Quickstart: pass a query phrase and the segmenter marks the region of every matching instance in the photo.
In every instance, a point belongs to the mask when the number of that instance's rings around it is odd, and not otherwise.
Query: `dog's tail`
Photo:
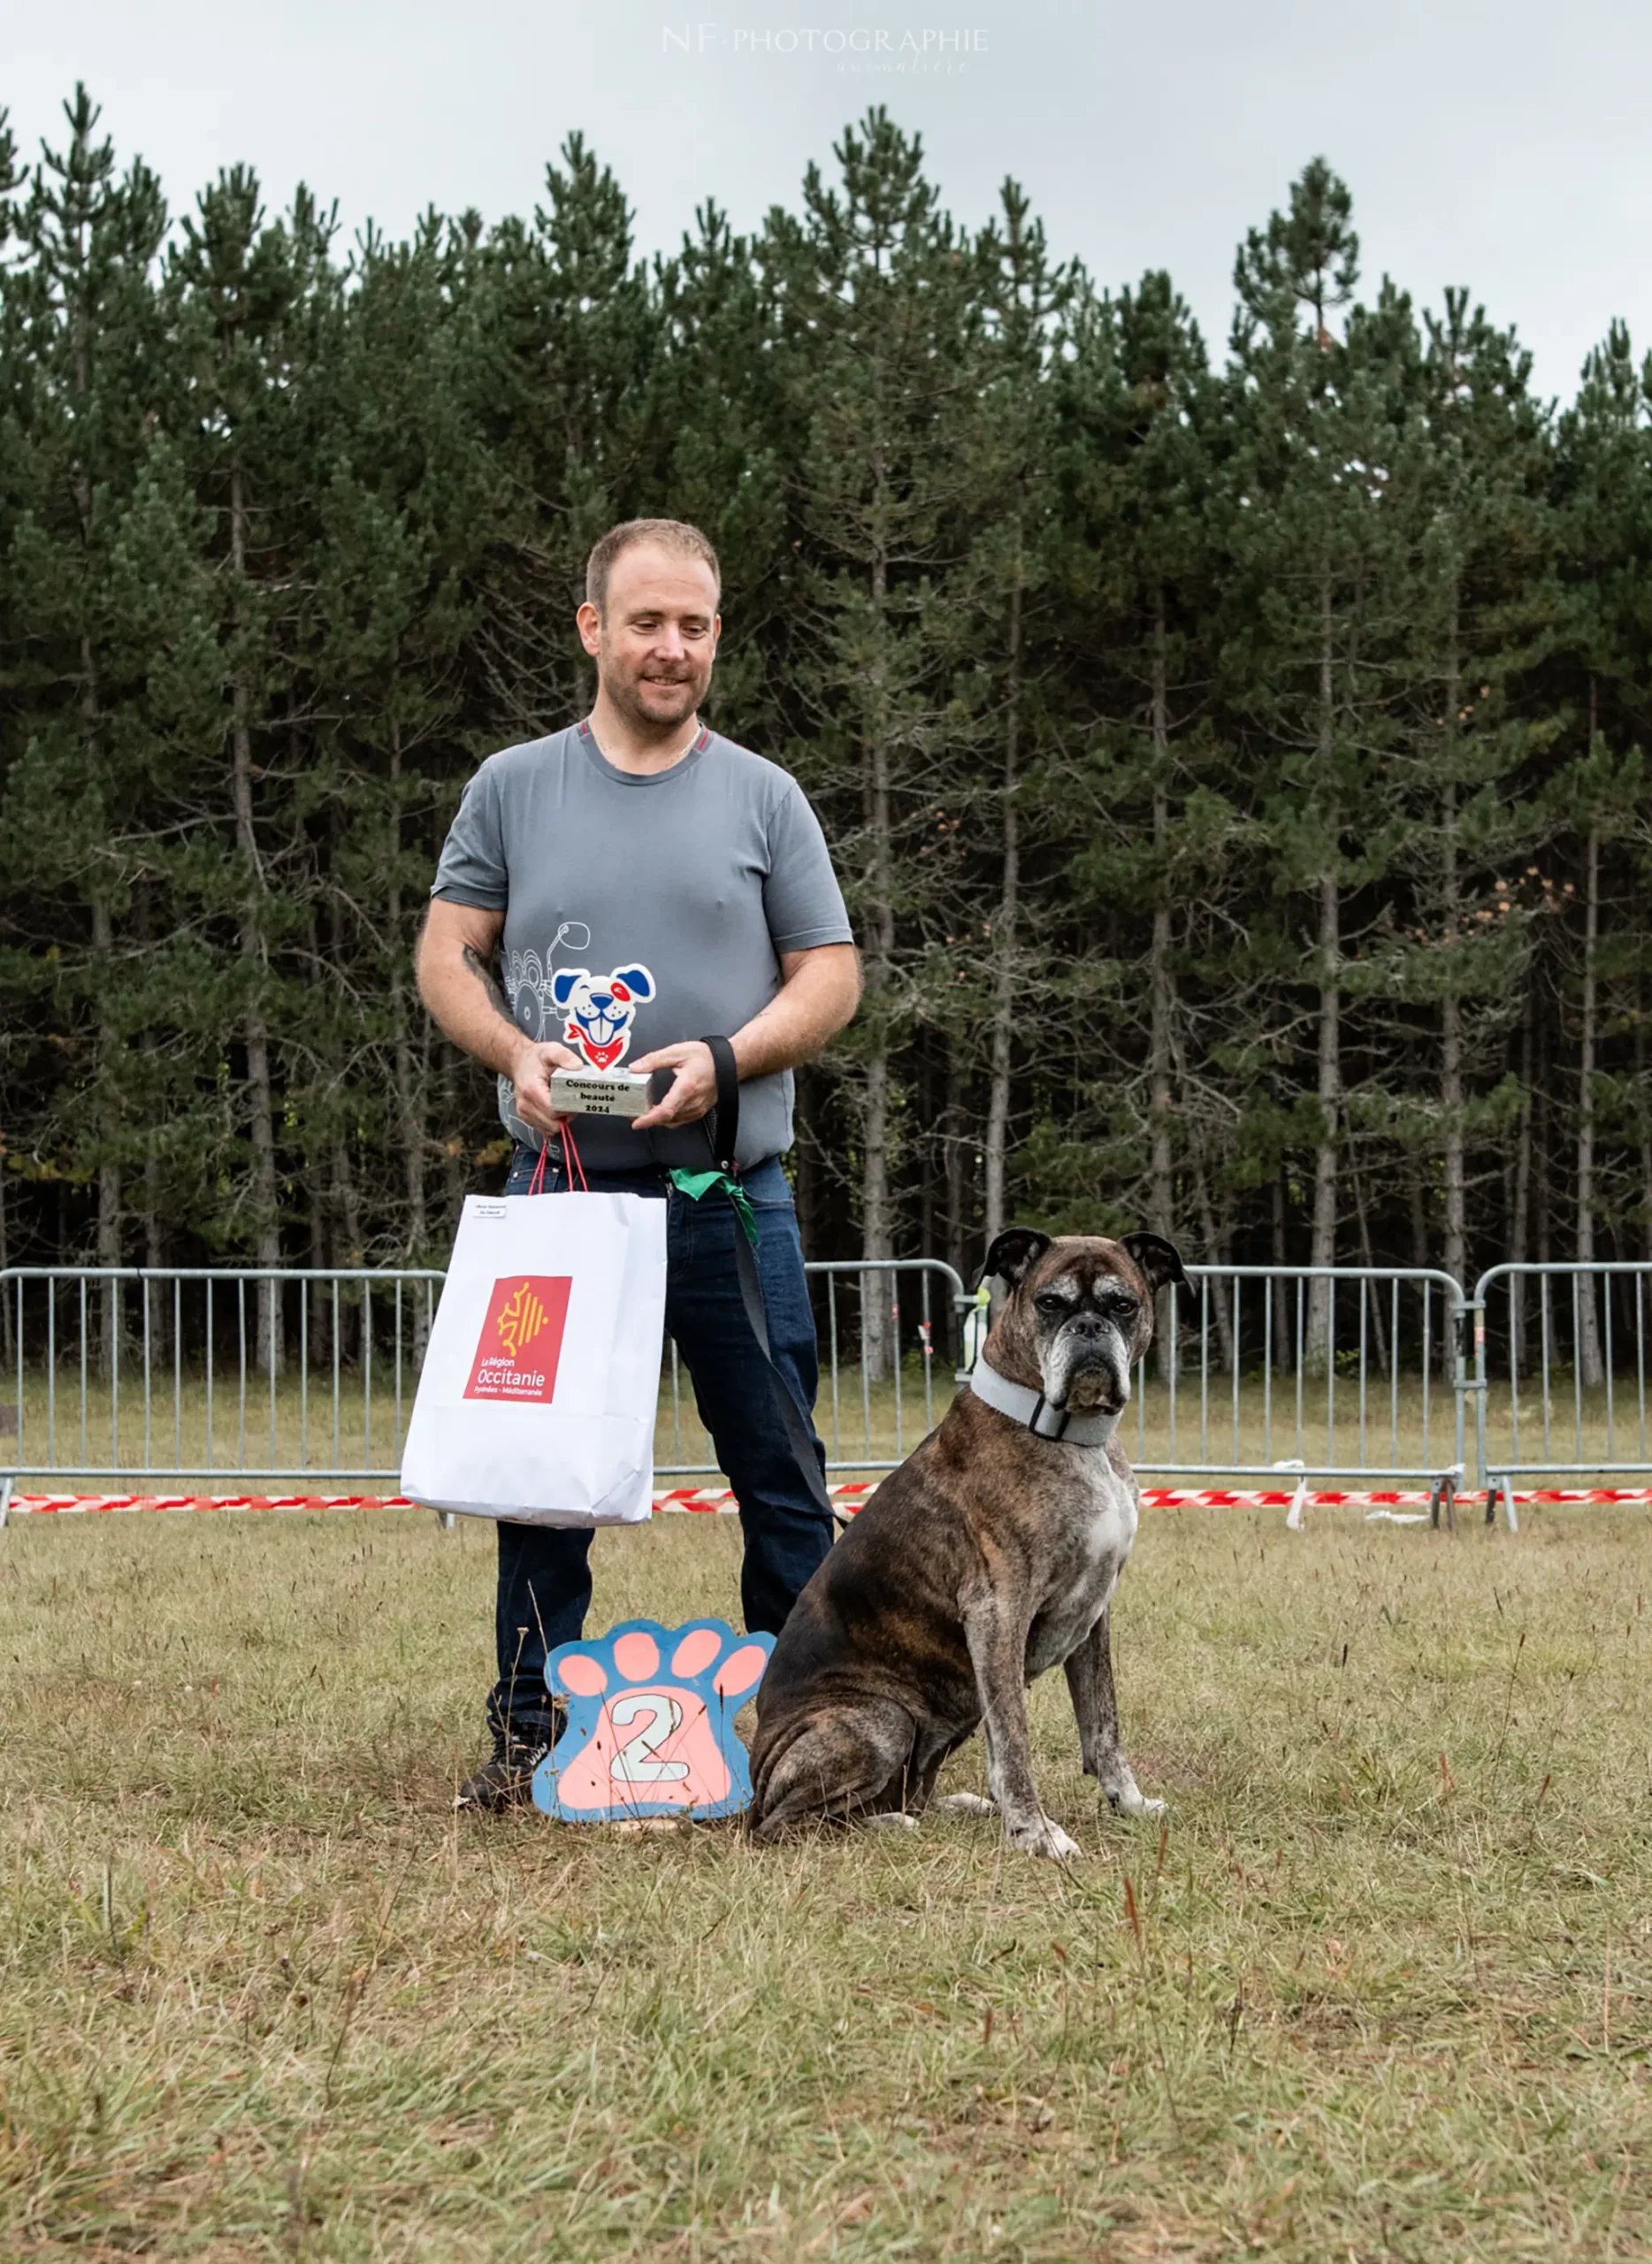
[[[807,1711],[799,1710],[783,1717],[767,1735],[761,1716],[749,1756],[753,1792],[752,1816],[753,1824],[760,1820],[767,1803],[769,1787],[776,1768],[801,1733],[807,1728],[811,1717]]]
[[[845,1818],[899,1796],[917,1734],[912,1717],[893,1700],[877,1700],[822,1709],[799,1710],[778,1729],[772,1743],[753,1755],[753,1801],[750,1824],[755,1837],[765,1840],[803,1821]]]

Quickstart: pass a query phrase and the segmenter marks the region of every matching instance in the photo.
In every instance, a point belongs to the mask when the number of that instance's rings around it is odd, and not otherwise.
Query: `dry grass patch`
[[[1065,1870],[1007,1856],[990,1827],[963,1818],[756,1854],[732,1827],[622,1835],[455,1817],[451,1787],[474,1757],[491,1624],[491,1533],[414,1516],[21,1524],[1,1539],[0,2253],[9,2258],[788,2259],[1634,2258],[1652,2250],[1647,1626],[1652,1532],[1643,1511],[1541,1512],[1520,1537],[1376,1529],[1327,1513],[1299,1540],[1273,1513],[1151,1512],[1120,1608],[1121,1685],[1139,1775],[1174,1804],[1166,1833],[1102,1817],[1076,1765],[1060,1679],[1039,1685],[1034,1729],[1052,1808],[1088,1853]],[[599,1541],[600,1619],[733,1610],[738,1535],[730,1521],[679,1519]]]

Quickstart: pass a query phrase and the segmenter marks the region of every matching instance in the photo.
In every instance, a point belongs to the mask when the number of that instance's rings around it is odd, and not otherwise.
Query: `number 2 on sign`
[[[684,1717],[680,1703],[662,1693],[633,1692],[614,1701],[609,1716],[616,1727],[627,1727],[639,1720],[644,1725],[614,1756],[609,1770],[610,1780],[623,1786],[680,1781],[688,1776],[688,1764],[683,1760],[662,1761],[654,1757],[662,1745],[681,1725]]]
[[[740,1637],[723,1620],[698,1621],[670,1630],[654,1621],[627,1621],[595,1641],[580,1640],[557,1647],[546,1664],[547,1689],[567,1710],[562,1733],[535,1770],[532,1797],[542,1812],[570,1823],[693,1817],[701,1821],[738,1815],[751,1798],[747,1753],[733,1718],[757,1687],[775,1639],[768,1635]]]

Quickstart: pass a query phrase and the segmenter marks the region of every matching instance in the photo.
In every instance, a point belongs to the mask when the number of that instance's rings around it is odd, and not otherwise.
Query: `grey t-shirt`
[[[534,1039],[564,1043],[593,1067],[611,1070],[672,1042],[735,1031],[765,1006],[780,987],[779,953],[853,940],[821,826],[797,782],[776,765],[707,730],[670,770],[639,776],[610,765],[584,723],[490,756],[469,783],[440,859],[432,897],[505,913],[499,969],[515,1021]],[[738,1156],[742,1167],[791,1146],[793,1081],[788,1071],[742,1083]],[[581,1160],[607,1170],[649,1161],[647,1140],[622,1118],[579,1117],[577,1134]],[[500,1079],[501,1118],[516,1138],[541,1143],[515,1112],[509,1080]]]

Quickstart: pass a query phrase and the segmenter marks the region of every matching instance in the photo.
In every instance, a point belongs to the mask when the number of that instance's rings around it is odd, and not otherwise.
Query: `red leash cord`
[[[590,1192],[584,1166],[568,1120],[563,1120],[561,1136],[564,1159],[568,1166],[570,1186],[576,1176],[581,1191]],[[531,1196],[542,1194],[548,1150],[547,1143],[541,1147],[528,1191]]]

